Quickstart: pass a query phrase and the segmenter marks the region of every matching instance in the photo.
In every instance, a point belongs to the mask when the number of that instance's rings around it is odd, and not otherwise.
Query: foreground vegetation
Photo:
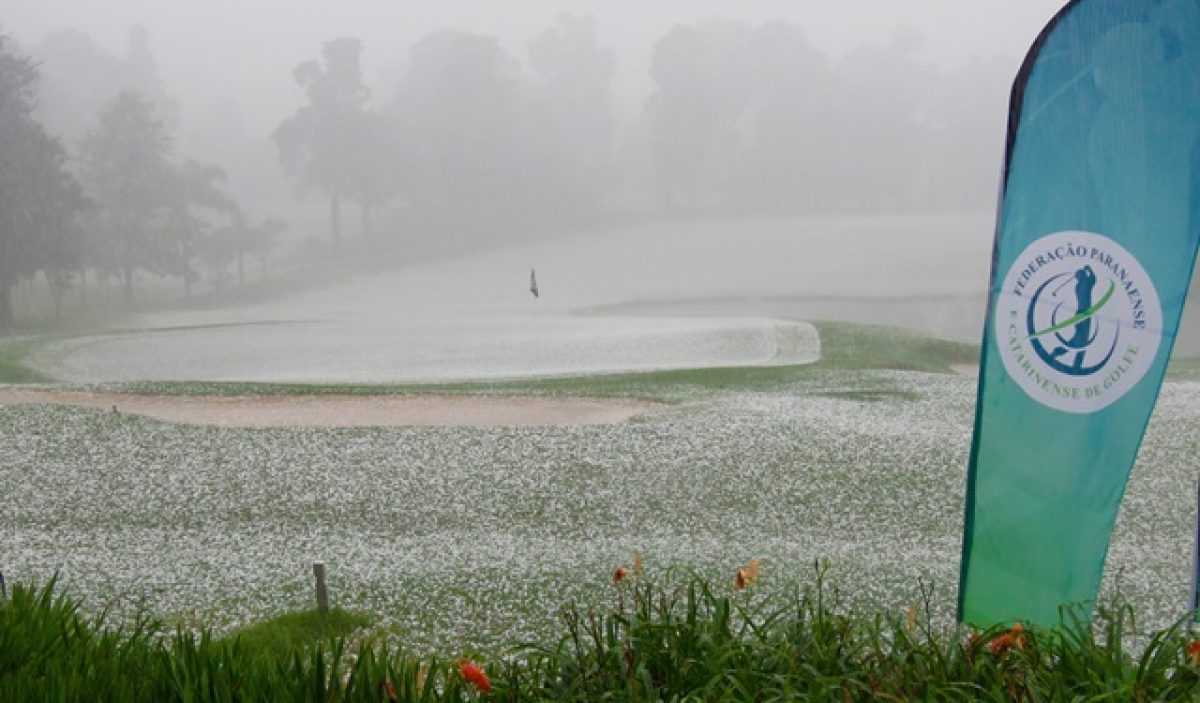
[[[666,588],[642,581],[636,572],[621,567],[614,575],[615,597],[607,611],[564,608],[557,642],[514,644],[508,652],[455,660],[418,658],[362,638],[349,647],[346,632],[366,622],[351,613],[294,614],[224,638],[181,630],[169,634],[145,619],[116,630],[80,615],[79,604],[49,585],[39,588],[18,585],[0,608],[0,700],[111,701],[597,701],[963,700],[1114,701],[1191,700],[1200,694],[1200,641],[1191,641],[1182,626],[1153,634],[1139,656],[1126,649],[1134,615],[1126,606],[1101,609],[1096,625],[1067,615],[1059,630],[996,627],[982,632],[933,627],[915,604],[902,618],[846,612],[819,572],[815,584],[784,597],[761,598],[754,593],[757,566],[739,571],[733,584],[714,585],[696,578]]]

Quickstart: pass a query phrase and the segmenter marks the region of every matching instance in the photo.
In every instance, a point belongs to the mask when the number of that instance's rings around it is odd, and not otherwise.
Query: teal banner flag
[[[1164,377],[1196,257],[1200,181],[1200,0],[1075,0],[1060,11],[1033,45],[1014,86],[981,364],[975,429],[969,468],[959,600],[959,621],[980,626],[1020,621],[1055,627],[1063,605],[1093,607],[1118,507]],[[1181,554],[1181,580],[1188,568]]]

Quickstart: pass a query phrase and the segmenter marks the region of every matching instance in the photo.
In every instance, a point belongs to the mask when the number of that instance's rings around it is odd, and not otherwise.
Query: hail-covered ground
[[[615,597],[612,572],[642,552],[649,580],[674,582],[693,571],[731,589],[734,571],[754,558],[762,562],[761,595],[811,584],[819,561],[848,605],[902,613],[932,584],[932,615],[944,622],[953,619],[967,462],[977,381],[949,371],[952,363],[970,363],[971,351],[888,330],[807,324],[835,311],[861,322],[900,324],[969,340],[979,328],[987,258],[987,218],[925,218],[892,223],[859,219],[696,226],[581,240],[569,250],[546,244],[360,278],[347,285],[242,308],[143,316],[135,328],[45,345],[29,361],[51,375],[77,383],[146,380],[306,381],[372,383],[676,368],[690,370],[500,384],[484,390],[530,394],[631,396],[662,401],[663,406],[625,423],[562,427],[235,428],[164,422],[103,409],[0,404],[0,570],[10,582],[57,579],[91,611],[127,616],[142,611],[172,623],[230,628],[312,604],[312,562],[325,562],[334,603],[372,614],[387,635],[418,651],[501,650],[514,643],[554,636],[563,605],[602,605]],[[1128,489],[1111,548],[1104,589],[1132,601],[1145,628],[1169,625],[1186,609],[1200,424],[1200,384],[1178,376],[1167,382]],[[526,290],[531,267],[537,267],[541,298]],[[187,394],[207,387],[159,385],[158,390]]]
[[[143,610],[170,621],[230,627],[312,604],[311,562],[326,562],[335,603],[373,614],[399,641],[421,650],[495,649],[554,634],[557,611],[567,603],[600,604],[613,597],[612,571],[643,552],[649,578],[668,581],[691,570],[730,586],[734,570],[754,557],[763,563],[762,592],[812,583],[814,560],[828,560],[832,579],[849,603],[898,613],[918,599],[920,582],[935,585],[934,612],[952,618],[974,385],[970,378],[940,373],[816,371],[780,390],[678,394],[672,407],[624,424],[572,428],[234,429],[170,424],[97,410],[31,406],[0,407],[0,496],[0,554],[9,579],[44,580],[57,573],[61,584],[96,609]],[[1119,590],[1137,606],[1143,626],[1166,626],[1183,613],[1187,593],[1200,383],[1168,382],[1126,497],[1111,551],[1105,591]]]

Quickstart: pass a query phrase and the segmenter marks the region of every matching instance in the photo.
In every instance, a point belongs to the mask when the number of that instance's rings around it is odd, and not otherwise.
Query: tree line
[[[412,45],[404,74],[391,76],[382,93],[367,86],[362,65],[366,47],[354,38],[331,39],[314,59],[297,64],[291,77],[303,104],[260,140],[295,184],[327,198],[329,236],[335,243],[344,237],[349,206],[365,238],[500,238],[514,231],[547,231],[627,213],[787,212],[894,212],[990,208],[1002,144],[1008,67],[1003,60],[979,61],[952,71],[920,62],[916,43],[905,37],[833,59],[815,47],[800,26],[782,21],[759,24],[715,20],[673,27],[655,43],[647,70],[651,92],[635,115],[618,117],[613,91],[617,54],[600,43],[592,19],[566,15],[527,43],[524,62],[493,37],[454,30],[433,31]],[[204,274],[213,286],[243,274],[245,256],[265,258],[282,223],[254,220],[234,196],[221,166],[180,157],[174,144],[180,109],[158,76],[145,29],[133,28],[125,57],[109,56],[78,31],[52,34],[37,49],[55,72],[39,84],[39,65],[1,40],[0,131],[0,325],[12,321],[11,289],[17,280],[41,273],[56,296],[90,275],[119,281],[131,301],[137,271],[179,278],[187,295]]]
[[[450,30],[430,33],[412,47],[408,74],[399,81],[392,101],[374,105],[363,78],[361,41],[347,37],[327,42],[319,59],[298,64],[293,76],[306,95],[306,103],[277,126],[272,135],[283,167],[300,184],[323,192],[329,199],[331,237],[341,238],[343,202],[357,203],[363,236],[370,236],[374,208],[399,203],[410,228],[457,232],[487,229],[503,233],[505,225],[530,225],[581,221],[601,211],[613,180],[611,80],[616,66],[613,52],[599,46],[592,20],[566,17],[530,44],[532,77],[491,37]]]
[[[74,155],[36,118],[39,66],[0,36],[0,327],[13,323],[12,290],[20,279],[43,274],[58,306],[66,289],[89,274],[121,280],[126,301],[132,303],[136,270],[180,278],[187,296],[204,268],[216,285],[221,286],[235,262],[238,278],[244,276],[244,258],[255,255],[262,261],[282,223],[274,220],[254,222],[224,187],[225,173],[219,166],[174,158],[172,136],[149,99],[134,91],[122,91],[102,109],[93,128],[79,141]]]
[[[715,20],[674,27],[654,45],[648,72],[653,84],[640,115],[619,125],[612,93],[616,56],[600,44],[590,18],[565,17],[530,42],[525,65],[493,37],[451,30],[431,33],[412,46],[406,74],[395,77],[390,99],[375,100],[363,80],[362,44],[353,38],[329,41],[319,59],[298,65],[294,76],[307,95],[306,104],[279,125],[273,136],[290,175],[329,196],[333,237],[340,237],[342,203],[348,199],[361,205],[364,232],[370,232],[371,212],[389,203],[409,228],[445,231],[552,225],[618,212],[902,212],[986,209],[993,205],[1003,140],[1010,67],[1003,59],[977,60],[950,71],[920,61],[918,41],[901,34],[884,46],[862,47],[835,61],[812,45],[802,27],[782,20],[760,24]]]

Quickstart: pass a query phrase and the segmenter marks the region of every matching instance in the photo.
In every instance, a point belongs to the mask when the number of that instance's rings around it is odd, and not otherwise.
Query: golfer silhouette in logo
[[[1055,336],[1062,345],[1053,350],[1052,356],[1056,359],[1065,354],[1070,350],[1077,350],[1072,368],[1077,372],[1083,369],[1085,349],[1095,341],[1097,332],[1092,331],[1092,318],[1089,316],[1074,325],[1074,334],[1069,340],[1056,332]],[[1093,304],[1093,293],[1096,281],[1095,273],[1089,265],[1077,270],[1074,275],[1077,306],[1076,314],[1084,314],[1090,310]]]
[[[1093,301],[1097,277],[1091,266],[1085,266],[1071,274],[1064,273],[1054,277],[1042,284],[1031,300],[1027,316],[1028,338],[1037,356],[1050,367],[1061,373],[1073,376],[1088,376],[1102,369],[1112,357],[1116,348],[1119,331],[1114,335],[1113,343],[1106,356],[1096,364],[1085,366],[1088,349],[1096,341],[1100,325],[1092,320],[1095,315],[1110,300],[1115,284],[1098,304]],[[1057,281],[1062,281],[1048,296],[1053,299],[1067,286],[1074,282],[1075,302],[1075,312],[1063,322],[1041,330],[1036,327],[1035,315],[1048,288]],[[1040,338],[1052,333],[1057,343],[1050,351],[1042,343]],[[1053,319],[1058,321],[1060,310],[1069,304],[1064,301],[1056,304]],[[1070,363],[1064,363],[1064,359],[1072,351],[1076,352]],[[1061,334],[1069,327],[1074,329],[1069,338]]]

